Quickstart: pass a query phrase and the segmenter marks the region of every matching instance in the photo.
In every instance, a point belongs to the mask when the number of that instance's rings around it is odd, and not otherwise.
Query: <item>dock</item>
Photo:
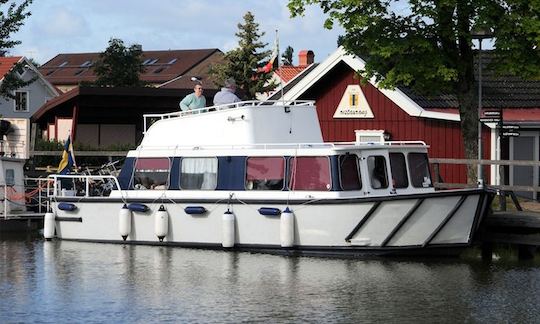
[[[23,231],[33,230],[37,230],[43,227],[43,222],[45,213],[38,213],[27,212],[23,213],[15,213],[4,215],[0,215],[0,232]]]
[[[477,238],[482,247],[482,255],[484,259],[490,259],[494,244],[505,244],[517,246],[518,250],[518,257],[521,259],[532,259],[540,243],[540,213],[528,211],[499,211],[493,213],[485,218],[482,223]]]

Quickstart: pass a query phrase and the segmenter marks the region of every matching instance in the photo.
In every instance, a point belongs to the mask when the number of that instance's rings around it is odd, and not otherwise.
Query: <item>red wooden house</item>
[[[354,71],[363,69],[365,63],[362,59],[347,54],[340,48],[299,80],[296,78],[294,84],[287,85],[284,90],[284,100],[306,99],[316,101],[319,119],[323,135],[324,141],[354,141],[364,130],[382,130],[389,140],[400,141],[421,140],[430,146],[429,153],[431,158],[464,158],[464,149],[457,109],[431,109],[423,107],[399,89],[387,90],[377,88],[373,81],[362,84]],[[464,165],[445,166],[441,165],[440,174],[444,182],[461,183],[466,182],[466,169]],[[484,138],[485,156],[489,156],[490,138],[487,127]],[[276,93],[269,99],[279,99],[281,93]]]

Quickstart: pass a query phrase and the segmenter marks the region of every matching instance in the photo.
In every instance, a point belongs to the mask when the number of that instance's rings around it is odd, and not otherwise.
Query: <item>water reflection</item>
[[[161,321],[184,322],[344,322],[402,321],[473,322],[538,322],[540,318],[537,311],[540,301],[537,292],[540,287],[540,270],[535,263],[512,265],[456,260],[404,260],[388,259],[354,260],[284,257],[271,255],[142,246],[95,244],[61,241],[46,242],[30,238],[21,240],[0,239],[0,321],[73,322],[91,321],[102,322],[150,322]]]

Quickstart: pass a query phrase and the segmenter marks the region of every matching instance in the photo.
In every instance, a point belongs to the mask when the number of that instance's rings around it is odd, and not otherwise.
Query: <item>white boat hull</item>
[[[234,249],[269,250],[287,252],[321,252],[332,254],[367,252],[372,253],[391,253],[412,251],[429,254],[436,250],[469,246],[492,197],[489,193],[483,190],[458,190],[454,191],[379,198],[337,199],[313,201],[274,201],[191,201],[179,199],[163,201],[133,199],[124,202],[144,204],[150,208],[145,212],[132,211],[131,231],[124,241],[119,230],[119,215],[124,201],[113,198],[59,198],[51,204],[56,216],[56,238],[87,241],[144,244],[159,244],[211,248],[221,248],[225,239],[223,235],[223,214],[229,210],[234,216]],[[259,208],[283,211],[289,206],[294,216],[294,238],[292,247],[281,247],[281,226],[280,215],[261,215]],[[154,231],[156,214],[162,204],[168,214],[167,234],[160,240]],[[185,207],[205,207],[205,214],[186,214]],[[59,202],[69,202],[77,207],[72,211],[58,209]]]

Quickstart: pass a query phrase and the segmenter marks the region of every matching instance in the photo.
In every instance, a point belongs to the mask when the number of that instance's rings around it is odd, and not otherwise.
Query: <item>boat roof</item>
[[[200,109],[187,111],[181,111],[165,114],[152,114],[144,115],[144,122],[145,136],[137,150],[130,152],[131,156],[148,155],[142,152],[160,154],[178,155],[177,151],[214,151],[221,154],[225,150],[230,155],[238,155],[235,150],[251,151],[258,156],[262,150],[268,152],[276,150],[281,151],[301,151],[305,154],[314,149],[320,154],[334,154],[331,152],[364,149],[405,149],[403,148],[427,149],[426,143],[419,141],[351,142],[328,143],[323,141],[314,101],[246,101],[232,104],[208,107]],[[328,153],[320,152],[327,149]]]

